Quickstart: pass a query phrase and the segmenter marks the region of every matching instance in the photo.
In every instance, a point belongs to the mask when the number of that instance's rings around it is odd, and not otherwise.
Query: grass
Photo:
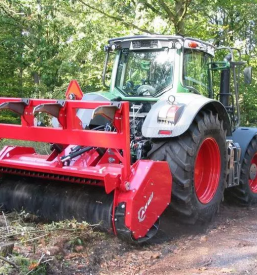
[[[36,142],[20,140],[8,139],[2,139],[0,142],[0,149],[1,149],[5,146],[18,146],[33,147],[38,154],[50,154],[50,144],[48,143]]]

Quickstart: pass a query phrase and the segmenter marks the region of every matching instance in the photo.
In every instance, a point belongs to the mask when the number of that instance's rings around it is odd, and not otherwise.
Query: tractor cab
[[[116,56],[113,68],[112,78],[109,90],[119,96],[124,97],[128,100],[132,97],[153,99],[157,100],[159,97],[168,93],[173,94],[179,92],[191,92],[207,96],[211,94],[211,88],[208,66],[214,54],[214,46],[196,39],[189,38],[185,38],[178,36],[165,36],[158,35],[154,36],[142,36],[126,37],[111,39],[105,49],[107,55],[103,77],[104,85],[107,64],[109,59],[109,53],[116,52]]]
[[[125,37],[110,39],[108,45],[104,47],[107,53],[103,76],[103,82],[106,87],[105,78],[110,53],[114,53],[115,55],[110,86],[110,91],[114,98],[120,98],[132,102],[155,102],[161,99],[167,99],[171,95],[178,97],[183,93],[188,93],[201,95],[207,98],[216,100],[220,102],[228,115],[229,119],[229,123],[233,132],[240,124],[239,100],[238,91],[241,68],[246,63],[241,60],[241,54],[238,49],[226,47],[216,48],[212,45],[197,39],[179,36],[165,36],[161,35],[147,36],[141,36]],[[251,70],[249,67],[244,70],[245,78],[245,83],[250,83],[251,79]],[[214,59],[214,52],[219,61]],[[187,100],[186,95],[183,100]]]

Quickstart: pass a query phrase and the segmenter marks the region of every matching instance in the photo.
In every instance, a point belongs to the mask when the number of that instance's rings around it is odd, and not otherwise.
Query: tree
[[[104,15],[104,16],[120,22],[125,26],[142,32],[149,33],[163,32],[172,31],[179,35],[185,35],[185,30],[184,26],[185,24],[185,20],[187,13],[191,0],[176,0],[172,1],[166,0],[128,0],[124,2],[118,1],[104,1],[98,2],[87,0],[77,0],[83,5],[87,7],[92,10]],[[156,26],[153,22],[158,20],[162,27]],[[139,24],[136,24],[135,21],[139,21]]]
[[[102,89],[101,78],[104,57],[103,46],[108,43],[108,38],[136,34],[178,34],[200,38],[204,40],[211,41],[216,45],[227,45],[240,47],[243,53],[243,58],[256,69],[257,65],[255,44],[257,37],[255,15],[257,11],[257,2],[250,0],[243,1],[237,0],[206,0],[104,0],[100,1],[90,0],[1,0],[0,5],[0,92],[2,96],[35,97],[63,97],[68,84],[71,79],[77,79],[85,92]],[[240,99],[242,103],[243,110],[254,110],[256,103],[253,99],[255,92],[255,84],[247,88],[248,92],[241,95]],[[243,116],[245,123],[252,123],[257,116],[253,111]]]

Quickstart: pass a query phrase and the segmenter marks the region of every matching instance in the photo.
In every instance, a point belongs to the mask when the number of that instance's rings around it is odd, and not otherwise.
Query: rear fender
[[[155,104],[154,104],[152,108],[148,114],[143,124],[142,131],[144,137],[151,138],[161,138],[174,137],[178,136],[182,134],[189,128],[195,117],[201,109],[211,110],[218,113],[220,118],[223,122],[224,128],[227,132],[228,135],[231,135],[231,129],[230,124],[229,117],[225,108],[219,101],[195,94],[181,93],[170,97],[170,101],[166,99],[162,99]],[[174,100],[174,102],[169,102]]]
[[[238,143],[241,148],[241,163],[244,158],[247,148],[253,137],[257,135],[257,128],[244,127],[240,127],[234,131],[232,135],[232,140],[237,143]]]

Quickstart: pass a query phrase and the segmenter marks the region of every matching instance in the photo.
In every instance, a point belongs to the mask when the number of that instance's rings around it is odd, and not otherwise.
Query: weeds
[[[74,252],[78,252],[78,248],[83,249],[97,233],[93,232],[91,226],[84,222],[79,223],[74,220],[48,223],[42,223],[36,216],[30,215],[24,212],[19,213],[15,212],[7,214],[0,212],[0,243],[13,242],[14,244],[14,248],[13,253],[0,260],[0,274],[38,275],[37,274],[43,275],[47,273],[47,268],[49,264],[54,258],[56,255],[56,259],[63,259],[63,249],[65,249],[71,253]]]

